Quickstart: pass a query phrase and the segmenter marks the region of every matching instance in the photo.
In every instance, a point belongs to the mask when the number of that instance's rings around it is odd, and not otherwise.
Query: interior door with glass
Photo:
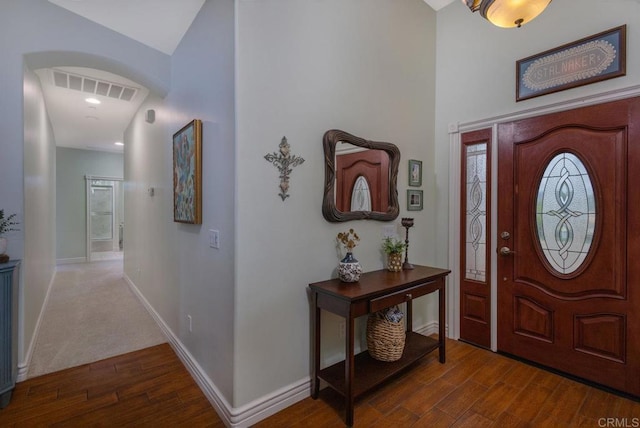
[[[91,185],[90,194],[91,237],[91,251],[96,252],[113,251],[114,227],[114,190],[112,184],[103,184],[97,181],[93,181]]]
[[[521,357],[630,394],[640,396],[640,218],[640,99],[634,98],[503,124],[498,127],[498,161],[498,350]]]

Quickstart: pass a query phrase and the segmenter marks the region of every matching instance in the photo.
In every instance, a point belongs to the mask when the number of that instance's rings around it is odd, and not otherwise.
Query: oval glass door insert
[[[358,176],[354,185],[351,197],[351,204],[350,211],[371,211],[372,204],[371,203],[371,195],[369,187],[369,184],[364,176]]]
[[[553,270],[562,275],[568,275],[576,271],[581,267],[588,255],[593,242],[596,222],[596,201],[591,179],[582,161],[574,153],[565,152],[557,155],[550,161],[545,170],[539,185],[536,203],[536,226],[539,244],[546,259]]]

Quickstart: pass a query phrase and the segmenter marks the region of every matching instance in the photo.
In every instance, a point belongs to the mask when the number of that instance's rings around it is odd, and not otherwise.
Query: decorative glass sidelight
[[[466,146],[466,174],[465,182],[466,204],[466,254],[465,279],[480,281],[486,281],[486,241],[487,197],[486,193],[487,187],[487,143],[479,143]]]
[[[371,194],[368,182],[364,176],[359,176],[356,180],[353,189],[351,197],[351,204],[350,211],[371,211],[372,207],[371,200]]]
[[[536,204],[536,226],[540,246],[547,261],[557,273],[566,275],[577,271],[586,259],[592,244],[595,230],[597,212],[596,203],[592,182],[583,162],[573,153],[565,152],[557,155],[550,161],[545,170],[539,186]]]

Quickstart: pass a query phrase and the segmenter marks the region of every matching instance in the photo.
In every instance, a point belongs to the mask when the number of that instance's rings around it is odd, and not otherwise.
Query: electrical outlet
[[[387,224],[389,225],[384,225],[382,228],[383,237],[392,237],[397,236],[397,226],[394,224]]]
[[[187,315],[188,323],[188,327],[190,334],[192,331],[192,319],[191,315]]]
[[[341,320],[339,323],[339,338],[341,339],[345,339],[346,321],[347,320]]]

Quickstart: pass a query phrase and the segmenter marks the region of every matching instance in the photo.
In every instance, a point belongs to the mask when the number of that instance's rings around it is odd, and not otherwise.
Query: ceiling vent
[[[131,101],[137,92],[136,88],[124,86],[124,85],[96,79],[80,75],[73,74],[58,70],[51,70],[52,74],[52,80],[55,86],[84,92],[90,94],[95,94],[125,101]]]

